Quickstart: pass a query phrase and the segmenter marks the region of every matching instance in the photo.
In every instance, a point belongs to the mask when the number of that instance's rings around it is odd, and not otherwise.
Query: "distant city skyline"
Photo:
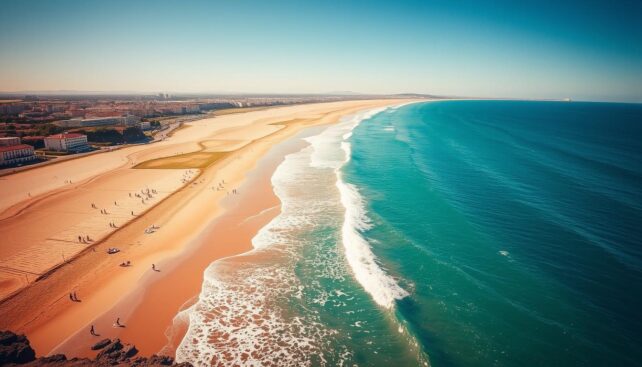
[[[34,1],[3,3],[0,23],[0,92],[33,91],[68,91],[170,93],[323,93],[346,91],[370,94],[418,93],[478,97],[552,99],[568,97],[581,100],[642,102],[642,3],[633,1],[610,3],[571,1],[545,3],[529,1],[515,3],[508,1],[478,2],[403,1],[399,2],[369,1],[327,1],[321,4],[293,1],[266,2],[258,1]]]

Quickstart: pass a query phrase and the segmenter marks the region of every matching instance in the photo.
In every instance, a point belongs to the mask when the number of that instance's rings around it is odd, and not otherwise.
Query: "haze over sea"
[[[642,250],[640,246],[642,215],[642,105],[632,104],[498,101],[443,101],[419,103],[354,115],[308,139],[310,146],[288,156],[273,176],[273,185],[283,204],[282,213],[254,238],[254,253],[214,263],[208,271],[200,302],[190,310],[191,327],[177,355],[181,359],[195,361],[207,356],[247,350],[251,359],[322,365],[544,366],[635,366],[642,358],[639,311],[642,307]],[[259,328],[248,322],[232,343],[208,344],[208,338],[248,311],[260,316]]]

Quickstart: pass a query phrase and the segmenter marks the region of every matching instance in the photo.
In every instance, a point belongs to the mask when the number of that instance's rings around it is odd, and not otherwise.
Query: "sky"
[[[121,92],[222,93],[322,93],[344,91],[367,93],[424,93],[442,95],[480,97],[541,98],[642,102],[642,1],[428,1],[333,1],[256,1],[236,0],[183,1],[5,0],[0,7],[0,91],[50,91],[59,90]]]

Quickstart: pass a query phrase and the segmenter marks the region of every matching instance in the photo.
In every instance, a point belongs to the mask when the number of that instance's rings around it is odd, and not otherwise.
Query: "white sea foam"
[[[178,316],[177,320],[188,320],[188,331],[175,352],[178,362],[188,361],[197,366],[216,365],[230,366],[237,365],[248,366],[271,365],[299,366],[314,365],[339,365],[351,359],[353,352],[346,344],[336,342],[338,332],[321,322],[316,312],[308,309],[306,302],[334,307],[346,307],[353,296],[341,291],[326,291],[318,283],[318,278],[312,277],[303,284],[295,272],[296,265],[308,263],[318,277],[340,281],[352,274],[377,304],[387,308],[393,307],[394,300],[408,295],[379,264],[362,233],[371,226],[362,199],[355,187],[342,181],[340,169],[350,158],[350,145],[346,140],[350,138],[352,130],[363,120],[383,110],[378,109],[356,114],[328,128],[319,135],[305,139],[311,144],[300,151],[286,156],[271,178],[275,193],[281,201],[281,213],[259,231],[252,241],[254,250],[247,254],[214,262],[205,272],[203,286],[197,302]],[[345,258],[350,268],[350,273],[344,266],[340,247],[317,252],[314,258],[301,257],[301,250],[319,239],[302,237],[301,233],[312,232],[320,225],[338,227],[344,214],[340,240]],[[302,302],[304,311],[292,312],[289,308],[296,299]],[[314,288],[307,301],[302,298],[306,288]]]
[[[351,137],[352,131],[363,121],[386,109],[385,108],[370,110],[361,114],[357,114],[341,123],[330,127],[321,134],[308,139],[313,149],[311,164],[316,167],[334,168],[336,177],[336,185],[339,191],[341,202],[345,209],[344,219],[342,227],[342,241],[347,261],[350,266],[355,277],[365,290],[372,296],[376,303],[389,309],[394,305],[394,301],[405,297],[409,294],[397,284],[396,280],[385,271],[379,264],[367,240],[363,237],[362,232],[370,228],[370,221],[366,214],[363,200],[355,186],[344,182],[342,178],[341,169],[351,158],[351,150],[350,143],[345,141]]]
[[[398,285],[395,279],[388,274],[378,263],[376,257],[373,253],[368,242],[360,232],[370,229],[370,222],[365,210],[363,200],[355,186],[346,183],[342,180],[341,169],[351,158],[350,143],[346,141],[352,136],[352,131],[363,121],[385,110],[387,108],[378,108],[356,114],[335,125],[331,126],[320,134],[307,139],[311,144],[313,151],[311,155],[311,166],[321,168],[334,168],[336,177],[336,185],[340,193],[341,202],[345,209],[344,220],[342,227],[342,243],[344,247],[346,258],[356,279],[373,298],[377,304],[387,308],[392,308],[395,299],[401,299],[409,294]]]
[[[357,280],[379,305],[389,308],[393,306],[395,299],[402,299],[409,294],[398,285],[394,278],[388,274],[377,264],[377,260],[367,241],[359,231],[368,229],[370,225],[363,206],[363,201],[355,187],[342,181],[339,174],[337,186],[341,194],[341,201],[346,210],[344,222],[342,228],[342,238],[347,260],[351,267]]]
[[[255,250],[247,254],[214,262],[206,271],[198,302],[183,312],[189,320],[187,332],[176,351],[176,360],[189,362],[197,366],[215,365],[230,366],[252,366],[273,365],[294,366],[329,365],[324,359],[324,353],[350,356],[352,352],[346,346],[336,347],[330,346],[337,332],[320,322],[316,313],[290,312],[288,304],[294,300],[302,300],[304,290],[310,284],[303,284],[293,271],[297,261],[302,261],[299,248],[308,245],[299,233],[313,229],[324,216],[334,219],[340,211],[340,204],[322,191],[332,191],[333,176],[328,169],[322,170],[310,167],[312,147],[308,146],[300,151],[286,156],[271,178],[275,193],[281,201],[281,212],[259,231],[252,241]],[[330,294],[321,294],[314,302],[321,304],[329,302]],[[331,279],[338,266],[329,266],[324,276]],[[327,254],[336,259],[338,254]]]
[[[341,141],[345,141],[351,137],[353,129],[358,126],[360,122],[373,116],[376,114],[385,110],[385,108],[378,108],[361,112],[343,119],[340,123],[331,126],[318,135],[313,136],[305,139],[311,144],[312,152],[310,166],[317,168],[327,168],[338,169],[346,163],[346,159],[345,152],[339,149]]]
[[[324,340],[335,331],[329,330],[311,318],[291,317],[283,314],[283,309],[273,305],[275,301],[287,294],[296,291],[298,287],[283,269],[279,268],[280,264],[274,264],[270,266],[246,267],[238,263],[234,265],[224,262],[212,264],[206,272],[201,294],[198,301],[195,305],[183,312],[189,316],[189,326],[186,335],[177,349],[176,354],[177,361],[187,361],[198,366],[220,365],[225,366],[248,366],[279,365],[290,366],[309,365],[309,354],[319,354],[324,347]]]

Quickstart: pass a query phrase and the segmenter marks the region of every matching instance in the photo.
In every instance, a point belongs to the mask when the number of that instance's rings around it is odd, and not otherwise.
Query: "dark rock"
[[[19,338],[27,339],[22,335],[18,335],[10,331],[0,331],[0,345],[7,346],[17,342]]]
[[[104,347],[104,348],[96,357],[97,360],[106,359],[112,359],[115,357],[111,354],[114,352],[120,351],[123,347],[123,346],[119,339],[114,339],[111,343]]]
[[[99,350],[105,347],[111,343],[111,340],[107,338],[98,342],[91,347],[92,350]]]
[[[147,361],[147,358],[143,357],[138,357],[131,361],[131,366],[134,367],[140,366],[144,366]]]
[[[55,355],[44,357],[42,357],[38,359],[39,362],[44,364],[51,363],[57,363],[67,361],[67,359],[65,355],[61,354],[57,354]]]
[[[23,364],[35,360],[35,352],[27,339],[24,335],[18,335],[9,331],[0,331],[0,365],[11,364]]]
[[[0,331],[0,366],[9,365],[21,365],[25,367],[106,367],[110,366],[139,367],[165,366],[192,367],[189,363],[176,364],[172,357],[153,355],[149,358],[141,357],[133,358],[137,355],[138,351],[134,345],[122,344],[119,339],[112,340],[106,339],[95,344],[91,349],[96,350],[102,349],[94,360],[83,358],[77,358],[67,359],[65,355],[59,354],[35,359],[35,351],[31,348],[28,340],[25,336],[6,331]]]
[[[124,355],[124,357],[128,359],[129,358],[134,357],[138,352],[137,348],[133,345],[127,344],[123,349],[122,351]]]
[[[148,360],[148,366],[153,366],[157,365],[166,366],[170,366],[174,364],[174,361],[172,357],[164,356],[152,355]]]

